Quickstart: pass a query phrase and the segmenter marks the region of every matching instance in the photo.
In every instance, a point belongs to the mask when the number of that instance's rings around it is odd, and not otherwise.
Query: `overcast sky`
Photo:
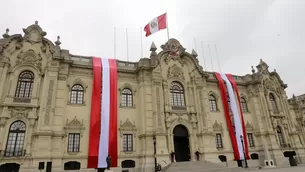
[[[69,49],[72,54],[89,56],[114,57],[114,26],[116,30],[116,58],[122,60],[138,61],[141,57],[141,36],[143,41],[143,56],[148,58],[150,45],[153,40],[160,51],[160,46],[167,41],[166,29],[146,38],[142,28],[153,18],[167,11],[170,37],[178,39],[189,53],[193,48],[197,51],[199,60],[209,71],[220,71],[233,74],[244,75],[251,72],[251,65],[256,66],[261,58],[269,65],[271,70],[276,69],[288,87],[287,92],[290,98],[293,92],[297,95],[305,93],[305,70],[304,66],[305,44],[305,0],[171,0],[72,0],[0,0],[1,4],[0,17],[0,28],[4,34],[6,28],[10,28],[10,34],[23,33],[22,29],[34,23],[35,19],[39,21],[39,25],[47,32],[47,38],[54,42],[60,34],[63,49]],[[128,54],[127,56],[126,27],[128,32]],[[210,48],[211,56],[209,56],[208,44]],[[220,61],[218,64],[217,53]],[[207,65],[203,64],[204,58]],[[204,47],[201,48],[201,41]]]

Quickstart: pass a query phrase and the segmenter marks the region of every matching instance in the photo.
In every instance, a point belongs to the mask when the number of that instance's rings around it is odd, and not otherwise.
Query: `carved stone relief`
[[[177,60],[183,65],[185,64],[184,60],[181,58],[185,51],[185,48],[180,44],[178,40],[174,39],[169,39],[167,43],[161,46],[161,47],[163,50],[168,52],[168,56],[165,59],[165,63],[168,64],[169,60]]]
[[[183,80],[185,79],[184,77],[183,70],[180,68],[175,64],[169,68],[168,71],[167,77],[170,78],[179,78]]]
[[[67,84],[67,86],[69,89],[70,91],[71,89],[71,87],[76,84],[78,84],[82,86],[83,86],[84,90],[85,93],[88,87],[88,85],[79,78],[77,78],[71,82]]]
[[[66,125],[64,128],[66,133],[66,135],[67,135],[72,132],[79,132],[82,137],[83,135],[83,133],[85,129],[83,122],[83,120],[80,122],[76,117],[76,115],[73,120],[69,121],[67,118]]]
[[[50,80],[49,84],[49,88],[47,96],[47,100],[46,107],[45,119],[44,124],[48,125],[49,123],[50,117],[50,113],[54,113],[54,109],[51,109],[52,105],[52,101],[54,86],[55,83],[54,80]]]
[[[125,122],[123,123],[124,122],[120,121],[120,126],[119,128],[121,138],[122,137],[125,131],[126,132],[132,132],[134,136],[135,137],[136,137],[136,133],[137,129],[136,130],[136,125],[134,123],[136,122],[132,123],[131,122],[128,118],[127,118]]]
[[[21,119],[22,118],[28,118],[29,114],[29,112],[30,110],[26,108],[13,108],[15,109],[11,109],[10,113],[10,117],[13,118]]]
[[[213,131],[216,132],[221,132],[222,133],[223,132],[223,128],[221,123],[219,123],[216,119],[213,125]]]
[[[17,56],[16,65],[25,64],[30,64],[34,66],[39,69],[40,73],[41,72],[42,62],[42,58],[39,52],[37,55],[34,51],[34,50],[31,49],[25,52],[22,52]]]
[[[161,125],[161,109],[160,111],[161,107],[161,103],[160,92],[160,87],[157,86],[156,89],[156,99],[157,113],[157,121],[159,128]]]

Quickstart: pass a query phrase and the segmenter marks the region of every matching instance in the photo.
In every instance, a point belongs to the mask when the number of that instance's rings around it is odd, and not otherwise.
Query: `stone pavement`
[[[227,167],[223,164],[219,164],[207,162],[182,162],[178,163],[175,163],[171,164],[167,170],[164,171],[167,172],[241,172],[245,171],[250,172],[260,172],[258,171],[265,172],[287,172],[293,170],[293,172],[305,172],[305,166],[289,167],[285,167],[265,168],[259,169],[256,167],[251,167],[247,169],[242,168],[238,167]]]

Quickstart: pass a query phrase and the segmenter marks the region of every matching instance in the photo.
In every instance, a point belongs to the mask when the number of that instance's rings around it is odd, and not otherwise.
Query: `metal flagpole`
[[[114,57],[116,60],[116,28],[114,26]]]
[[[214,72],[213,62],[212,58],[209,44],[208,43],[209,54],[211,61],[212,71]]]
[[[202,56],[204,64],[204,70],[207,70],[206,65],[205,59],[204,56],[203,43],[201,40],[201,44]]]
[[[140,33],[141,47],[141,58],[143,58],[143,48],[142,35],[142,27],[140,27]]]
[[[216,56],[217,58],[220,71],[221,72],[222,72],[220,62],[218,55],[217,47],[215,43],[215,48]]]
[[[126,27],[126,37],[127,51],[127,61],[129,61],[129,54],[128,41],[128,29]]]
[[[167,35],[169,41],[169,33],[168,20],[168,14],[166,10],[166,21]]]
[[[194,37],[194,43],[195,49],[197,52],[196,40]]]

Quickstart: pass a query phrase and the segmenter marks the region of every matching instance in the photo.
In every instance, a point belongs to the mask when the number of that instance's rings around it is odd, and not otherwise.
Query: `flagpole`
[[[166,10],[166,23],[167,33],[167,37],[169,41],[169,32],[168,19],[168,15]]]
[[[214,71],[213,62],[210,49],[210,45],[208,43],[209,54],[211,61],[211,65],[213,73]]]
[[[203,43],[201,40],[201,44],[202,56],[204,64],[204,70],[207,70],[206,65],[204,54]]]
[[[114,26],[114,57],[116,60],[116,28]]]
[[[142,27],[140,27],[140,33],[141,47],[141,58],[143,58],[143,48],[142,35]]]
[[[128,29],[126,27],[126,38],[127,52],[127,61],[129,61],[129,54],[128,41]]]
[[[222,72],[220,62],[218,55],[217,47],[215,43],[215,48],[216,56],[217,58],[220,71],[221,72]]]

